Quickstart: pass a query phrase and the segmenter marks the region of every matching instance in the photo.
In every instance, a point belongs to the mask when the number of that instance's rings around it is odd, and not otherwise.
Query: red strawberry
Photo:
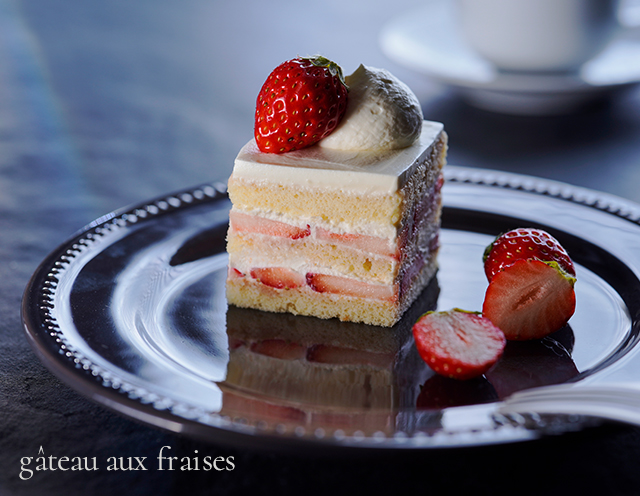
[[[257,145],[261,151],[269,153],[281,153],[301,149],[314,144],[334,130],[344,115],[347,103],[347,88],[344,82],[341,68],[333,62],[321,56],[309,58],[296,58],[283,63],[274,69],[265,82],[257,98],[256,106],[254,135]]]
[[[484,254],[484,267],[487,278],[490,282],[494,275],[503,268],[512,264],[516,261],[522,259],[536,259],[544,261],[556,261],[562,269],[575,278],[575,270],[574,265],[567,252],[554,237],[541,229],[529,228],[518,228],[503,234],[487,247]]]
[[[534,259],[526,260],[522,259],[503,269],[494,275],[487,289],[483,305],[483,314],[502,330],[508,340],[524,340],[541,338],[563,327],[574,313],[576,301],[574,288],[575,278],[564,271],[556,261],[544,262]]]
[[[317,240],[330,242],[346,246],[351,248],[385,256],[389,256],[398,259],[400,256],[399,249],[385,238],[353,233],[337,233],[318,227],[315,230]]]
[[[230,226],[233,231],[244,233],[256,233],[293,239],[300,239],[311,235],[310,225],[303,228],[277,221],[268,219],[231,210],[229,213]]]
[[[262,268],[253,268],[250,272],[251,277],[258,280],[264,285],[278,289],[291,289],[296,288],[305,284],[305,280],[303,276],[292,270],[284,267],[266,267]]]
[[[478,314],[457,309],[443,312],[430,312],[423,315],[413,326],[413,333],[417,349],[423,360],[436,372],[441,375],[456,379],[468,379],[482,375],[495,364],[502,354],[506,343],[505,337],[502,331],[486,318]]]
[[[397,295],[395,291],[395,286],[379,284],[372,284],[350,278],[318,273],[306,273],[306,282],[311,289],[320,293],[329,293],[355,297],[392,301],[397,300]]]

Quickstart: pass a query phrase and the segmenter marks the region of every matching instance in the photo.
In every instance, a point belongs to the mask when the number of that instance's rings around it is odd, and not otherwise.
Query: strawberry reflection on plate
[[[566,326],[555,333],[542,339],[519,342],[514,341],[508,342],[501,358],[485,375],[466,381],[447,378],[436,374],[430,377],[422,386],[417,401],[417,409],[439,409],[485,403],[501,400],[518,391],[535,387],[564,383],[576,377],[579,372],[571,356],[575,338],[571,326]]]
[[[579,372],[571,356],[571,351],[573,347],[574,336],[570,326],[566,326],[553,334],[542,339],[524,342],[508,342],[502,357],[494,367],[486,373],[486,377],[495,389],[499,399],[503,399],[515,392],[534,387],[564,383],[577,376]]]

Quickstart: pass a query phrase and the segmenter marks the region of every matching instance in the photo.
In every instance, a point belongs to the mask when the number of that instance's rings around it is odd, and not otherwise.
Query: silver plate
[[[444,191],[443,225],[437,278],[420,301],[430,307],[481,310],[486,284],[481,261],[483,249],[498,233],[517,226],[534,225],[550,231],[567,248],[577,265],[577,309],[568,326],[544,341],[508,346],[504,359],[485,377],[465,384],[436,377],[416,356],[408,329],[420,310],[418,306],[394,330],[227,308],[224,292],[226,273],[225,237],[230,205],[222,185],[205,185],[109,214],[92,223],[54,251],[41,263],[25,291],[22,310],[26,333],[37,355],[50,370],[73,388],[117,412],[158,427],[212,441],[286,448],[313,448],[421,449],[515,442],[575,430],[597,423],[587,410],[539,413],[504,413],[505,401],[513,392],[556,383],[577,387],[614,383],[633,386],[640,369],[637,347],[640,309],[640,207],[619,198],[562,184],[518,175],[448,166]],[[306,341],[327,345],[341,341],[333,332],[354,337],[345,347],[358,350],[358,343],[376,342],[378,357],[394,357],[387,365],[312,363],[291,369],[291,361],[273,359],[252,352],[247,340],[238,339],[234,332],[251,332],[267,322],[269,339],[298,328]],[[346,370],[352,370],[348,384],[338,377]]]

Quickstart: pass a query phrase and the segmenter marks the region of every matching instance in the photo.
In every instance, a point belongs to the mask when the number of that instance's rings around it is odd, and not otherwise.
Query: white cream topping
[[[275,182],[307,188],[320,189],[338,189],[342,191],[366,195],[379,194],[393,194],[403,187],[418,165],[426,159],[430,150],[443,129],[442,123],[424,120],[419,138],[413,145],[398,150],[374,151],[336,150],[315,146],[282,154],[264,153],[259,150],[254,140],[249,141],[240,151],[235,161],[233,173],[234,177],[247,181],[260,181]]]
[[[420,103],[409,87],[386,70],[368,67],[360,65],[354,73],[345,78],[349,91],[346,113],[336,129],[317,144],[321,147],[342,150],[388,150],[404,148],[413,144],[419,137],[423,119]]]

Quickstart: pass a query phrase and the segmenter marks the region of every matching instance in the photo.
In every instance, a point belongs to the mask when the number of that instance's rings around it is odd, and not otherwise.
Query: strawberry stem
[[[319,67],[323,67],[327,68],[332,76],[336,76],[337,75],[341,83],[347,88],[342,69],[338,64],[325,57],[320,55],[308,57],[302,57],[306,60],[309,60],[312,64]]]

